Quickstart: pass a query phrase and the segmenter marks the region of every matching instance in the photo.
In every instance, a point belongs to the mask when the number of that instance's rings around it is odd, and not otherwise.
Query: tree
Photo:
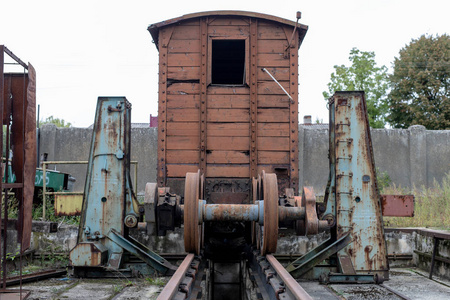
[[[376,65],[374,52],[369,52],[361,51],[354,47],[350,52],[349,59],[352,64],[348,67],[344,65],[334,65],[335,70],[331,75],[330,81],[328,84],[328,91],[323,91],[323,95],[327,101],[335,91],[365,91],[366,100],[370,126],[374,128],[383,128],[386,123],[385,119],[388,111],[388,106],[386,98],[388,87],[388,80],[387,69],[384,65],[380,67]]]
[[[410,43],[400,50],[399,57],[394,59],[394,68],[393,73],[390,77],[391,87],[389,98],[390,113],[388,119],[392,126],[398,128],[407,128],[412,125],[422,125],[431,130],[444,129],[450,129],[450,36],[446,34],[437,37],[423,35],[417,39],[413,39]]]
[[[53,124],[57,126],[58,127],[70,127],[73,125],[69,122],[66,122],[65,120],[57,118],[52,117],[54,116],[50,116],[46,118],[45,121],[40,121],[40,125],[49,124]]]

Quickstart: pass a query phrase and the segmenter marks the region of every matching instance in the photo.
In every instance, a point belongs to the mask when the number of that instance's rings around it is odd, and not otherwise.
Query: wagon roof
[[[148,30],[150,33],[157,48],[158,48],[158,41],[159,37],[158,33],[160,29],[166,26],[195,18],[217,16],[237,16],[250,17],[268,20],[294,27],[296,26],[296,22],[292,21],[282,18],[270,15],[260,13],[243,11],[238,11],[225,10],[221,11],[213,11],[201,12],[183,15],[183,16],[167,20],[149,25]],[[299,37],[299,48],[308,29],[308,26],[298,23],[298,30],[297,30]]]

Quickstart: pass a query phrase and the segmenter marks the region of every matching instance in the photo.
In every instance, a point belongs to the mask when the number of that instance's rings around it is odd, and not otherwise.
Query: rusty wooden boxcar
[[[249,201],[250,179],[264,171],[277,174],[280,193],[289,187],[297,190],[298,182],[298,50],[307,31],[307,26],[288,20],[264,14],[239,11],[215,11],[190,14],[150,25],[148,29],[159,52],[158,186],[171,186],[174,192],[183,194],[183,183],[186,172],[196,172],[199,168],[205,176],[207,197],[211,203],[245,203]],[[277,80],[272,79],[269,73]]]

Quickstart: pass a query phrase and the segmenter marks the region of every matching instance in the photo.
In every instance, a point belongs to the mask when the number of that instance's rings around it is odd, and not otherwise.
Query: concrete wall
[[[419,186],[432,186],[434,180],[441,182],[446,173],[450,172],[450,130],[442,131],[430,131],[421,126],[413,126],[406,130],[390,129],[371,129],[376,167],[382,172],[387,172],[393,182],[404,187]],[[317,194],[323,194],[328,178],[328,130],[322,126],[300,126],[299,127],[299,186],[313,186]],[[48,153],[48,160],[80,160],[87,161],[91,142],[92,130],[85,128],[58,128],[53,125],[46,125],[41,128],[40,153]],[[132,128],[132,142],[131,159],[138,162],[138,194],[143,194],[146,182],[156,182],[157,144],[157,128]],[[83,191],[86,172],[86,165],[62,165],[57,166],[57,170],[70,173],[77,179],[74,186],[74,191]],[[134,172],[132,167],[132,177]]]

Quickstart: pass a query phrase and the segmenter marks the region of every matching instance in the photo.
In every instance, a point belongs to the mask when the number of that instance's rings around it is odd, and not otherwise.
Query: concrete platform
[[[300,282],[301,286],[315,299],[321,300],[345,299],[349,300],[370,299],[376,300],[383,299],[418,299],[428,300],[450,299],[450,281],[440,279],[435,276],[432,280],[428,279],[428,274],[418,269],[412,268],[394,268],[390,274],[391,278],[382,285],[354,284],[343,284],[321,285],[317,282]],[[87,279],[55,278],[47,280],[23,285],[23,289],[31,290],[31,294],[27,299],[39,300],[44,299],[68,299],[125,300],[156,299],[168,278],[164,278],[155,280],[118,278],[114,279]],[[398,296],[388,289],[401,293]]]

